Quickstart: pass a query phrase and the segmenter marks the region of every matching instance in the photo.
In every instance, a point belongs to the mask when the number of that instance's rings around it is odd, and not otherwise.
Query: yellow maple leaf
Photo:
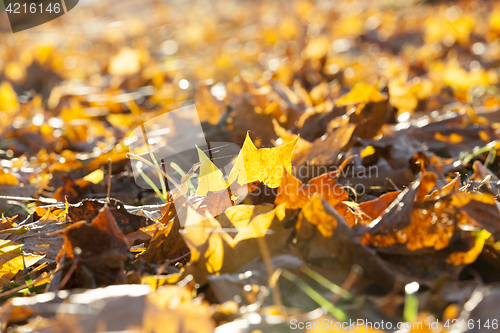
[[[226,189],[228,186],[227,182],[224,179],[223,173],[218,169],[201,149],[197,147],[200,163],[200,171],[199,184],[196,193],[198,195],[206,195],[210,191],[220,191]]]
[[[293,141],[279,147],[257,149],[248,134],[247,135],[244,144],[227,179],[224,179],[222,172],[214,165],[204,152],[198,149],[200,160],[200,172],[199,185],[196,192],[197,195],[205,195],[210,191],[220,191],[225,189],[236,181],[240,185],[244,185],[252,182],[259,181],[271,188],[279,187],[283,173],[283,168],[290,173],[291,171],[291,157],[298,139],[298,135]]]
[[[267,148],[257,149],[247,133],[243,147],[229,176],[229,182],[237,181],[239,185],[242,185],[256,181],[260,181],[271,188],[279,187],[283,173],[283,166],[287,172],[291,172],[291,156],[294,150],[297,141],[299,137],[298,136],[291,142],[276,148]]]

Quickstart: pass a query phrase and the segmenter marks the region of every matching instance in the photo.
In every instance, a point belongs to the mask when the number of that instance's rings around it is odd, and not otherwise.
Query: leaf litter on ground
[[[500,271],[499,148],[499,71],[500,6],[493,1],[371,3],[314,1],[264,2],[214,1],[210,4],[127,0],[123,3],[81,4],[69,15],[39,27],[40,32],[67,31],[71,34],[51,34],[52,42],[6,31],[5,23],[0,23],[2,50],[0,110],[5,120],[0,125],[0,287],[0,324],[13,332],[86,332],[109,331],[167,332],[320,332],[318,323],[363,319],[395,323],[405,320],[421,323],[423,331],[437,331],[428,324],[438,319],[438,330],[447,333],[453,320],[478,323],[473,331],[499,327],[496,309]],[[194,101],[207,142],[232,142],[242,149],[231,160],[229,172],[217,168],[212,149],[200,150],[187,169],[169,165],[179,173],[180,187],[139,187],[128,157],[139,158],[127,149],[126,138],[133,128]],[[196,119],[180,118],[167,125],[170,138]],[[92,33],[87,32],[89,10],[95,14]],[[416,286],[420,289],[414,294],[405,293],[405,285]],[[304,322],[304,329],[292,330],[292,323]],[[357,331],[392,331],[386,328]],[[169,144],[169,136],[157,143]]]

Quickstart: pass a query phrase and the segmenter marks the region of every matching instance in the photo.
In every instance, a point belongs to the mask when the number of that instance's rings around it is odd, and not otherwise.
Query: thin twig
[[[344,296],[356,281],[359,276],[361,275],[362,269],[360,266],[354,265],[351,269],[349,274],[348,276],[341,286],[341,290],[338,294],[334,294],[330,299],[330,303],[334,304],[340,299],[344,297]]]
[[[73,251],[75,255],[75,259],[73,261],[71,266],[63,280],[60,284],[58,289],[62,289],[66,284],[67,283],[74,272],[75,271],[79,261],[82,251],[79,247],[75,247],[75,248]]]
[[[188,251],[187,253],[179,257],[174,259],[168,260],[161,266],[159,267],[157,271],[157,275],[161,275],[166,268],[167,267],[171,264],[175,262],[177,262],[185,258],[191,254],[191,251]]]
[[[387,177],[386,180],[387,180],[392,184],[396,191],[399,191],[399,189],[396,184],[395,184],[391,178]]]
[[[106,200],[109,205],[110,200],[110,196],[111,182],[112,164],[111,160],[109,157],[108,160],[109,169],[108,182],[107,195]]]

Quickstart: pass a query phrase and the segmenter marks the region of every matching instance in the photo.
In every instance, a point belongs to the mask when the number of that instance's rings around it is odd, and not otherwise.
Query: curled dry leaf
[[[15,220],[18,216],[18,215],[8,218],[3,215],[5,214],[2,214],[2,218],[0,224],[0,231],[16,227],[17,226],[17,222],[16,224]]]
[[[393,191],[382,195],[377,199],[360,203],[357,207],[361,218],[356,223],[366,224],[370,223],[374,220],[381,216],[384,212],[390,205],[401,193],[401,191]]]
[[[82,287],[91,288],[108,285],[125,283],[124,268],[124,263],[128,256],[129,252],[129,247],[127,242],[117,225],[113,215],[106,204],[98,213],[96,217],[89,223],[82,221],[73,224],[69,226],[64,230],[60,232],[64,237],[64,243],[58,255],[57,260],[60,265],[64,265],[63,276],[70,273],[70,278],[63,287],[68,288]],[[71,273],[71,265],[77,265]],[[81,250],[75,253],[76,248]]]
[[[59,235],[58,232],[64,229],[69,223],[65,211],[57,208],[46,208],[48,209],[37,208],[34,214],[33,214],[21,225],[29,229],[27,233],[20,235],[12,234],[7,238],[11,240],[23,244],[24,251],[35,254],[44,256],[44,260],[50,262],[54,262],[64,242],[64,238]],[[38,216],[38,221],[33,221],[34,216]]]
[[[115,199],[110,198],[106,203],[104,203],[94,199],[87,199],[83,200],[77,204],[68,205],[68,217],[74,222],[85,221],[89,222],[93,221],[103,207],[107,205],[108,209],[112,215],[120,230],[125,235],[127,235],[149,225],[153,224],[153,221],[148,218],[147,217],[131,213],[126,209],[123,203]]]
[[[146,250],[140,257],[150,263],[159,263],[165,260],[171,260],[178,258],[187,253],[189,250],[180,233],[181,228],[178,218],[170,219],[167,223],[162,223],[162,225],[157,226],[156,230]]]
[[[389,116],[389,106],[387,97],[371,85],[361,83],[357,85],[348,93],[336,100],[336,104],[340,106],[357,106],[356,111],[350,115],[350,122],[357,125],[353,133],[353,135],[363,138],[371,138],[375,136],[384,123],[385,124]]]

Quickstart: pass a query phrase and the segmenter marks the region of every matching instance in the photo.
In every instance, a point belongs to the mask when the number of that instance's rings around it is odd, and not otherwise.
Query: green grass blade
[[[350,300],[354,298],[354,296],[347,291],[346,290],[325,278],[321,275],[307,266],[304,265],[300,267],[300,270],[309,277],[314,280],[320,284],[324,287],[336,294],[341,295],[345,299]]]
[[[156,193],[162,200],[164,202],[166,202],[166,197],[164,197],[162,193],[158,188],[154,182],[145,174],[141,168],[138,168],[139,173],[141,176],[145,181]]]
[[[405,299],[403,316],[405,321],[409,322],[415,320],[418,314],[418,299],[416,295],[419,288],[418,282],[413,282],[406,285],[405,288],[405,294],[406,292]]]
[[[164,178],[161,174],[162,173],[157,172],[160,183],[162,188],[163,198],[166,198],[167,196],[166,186]],[[157,168],[160,168],[160,166],[157,161],[154,155],[150,150],[149,153],[149,154],[152,161]]]
[[[175,171],[181,175],[181,177],[185,177],[186,175],[186,174],[179,165],[174,162],[171,162],[170,165]],[[191,179],[187,179],[186,183],[187,183],[190,193],[190,194],[194,194],[196,191],[195,187],[194,186],[191,181]]]
[[[286,270],[282,270],[282,276],[288,280],[294,283],[305,293],[313,300],[328,311],[333,316],[340,321],[344,322],[348,320],[348,317],[345,312],[338,308],[322,296],[316,291],[301,279],[294,274]]]

